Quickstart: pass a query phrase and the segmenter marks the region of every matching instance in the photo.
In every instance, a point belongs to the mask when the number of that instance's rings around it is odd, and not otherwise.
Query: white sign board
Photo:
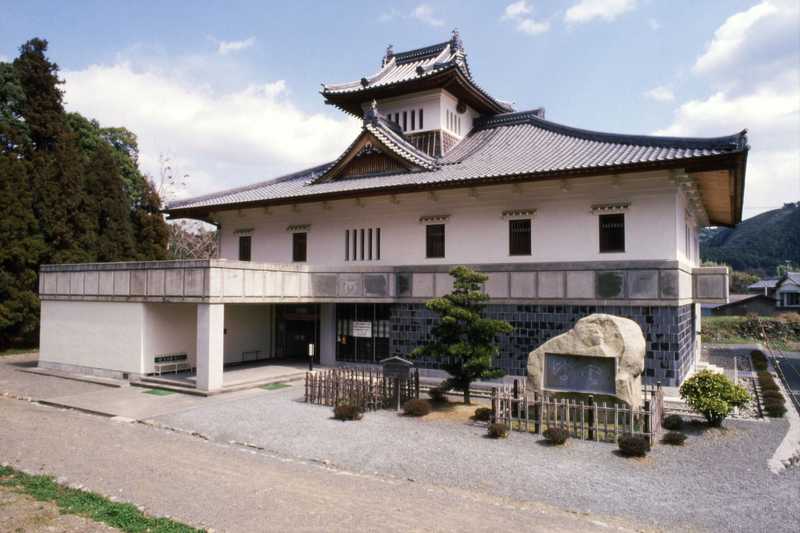
[[[372,322],[368,321],[364,322],[358,321],[353,321],[352,324],[352,336],[356,337],[371,338],[372,336]]]

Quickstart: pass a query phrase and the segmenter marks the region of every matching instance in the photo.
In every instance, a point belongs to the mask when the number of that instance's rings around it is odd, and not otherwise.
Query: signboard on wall
[[[372,336],[372,321],[352,321],[352,336],[356,337],[371,338]]]
[[[545,357],[544,366],[544,388],[549,390],[571,392],[606,394],[612,395],[616,393],[615,383],[616,359],[612,358],[564,354],[553,354],[547,353]]]

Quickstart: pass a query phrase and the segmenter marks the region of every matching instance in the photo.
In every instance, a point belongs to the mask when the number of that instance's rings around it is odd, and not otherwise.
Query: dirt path
[[[346,530],[493,531],[503,528],[531,531],[627,531],[640,529],[624,521],[567,512],[545,505],[518,502],[478,493],[352,474],[318,465],[282,459],[231,446],[210,443],[200,439],[139,424],[117,422],[99,417],[0,397],[0,461],[32,473],[50,473],[69,483],[78,483],[96,492],[140,505],[150,514],[172,517],[193,525],[213,528],[218,531],[342,531]]]
[[[29,533],[48,532],[71,533],[100,533],[118,531],[110,527],[85,518],[67,514],[61,514],[57,505],[49,502],[40,502],[29,496],[16,491],[10,488],[0,486],[0,531],[12,533]]]

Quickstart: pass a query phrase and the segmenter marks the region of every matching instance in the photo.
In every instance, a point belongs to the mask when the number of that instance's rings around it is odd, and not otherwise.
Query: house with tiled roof
[[[335,160],[247,186],[173,202],[165,210],[170,219],[190,218],[216,224],[219,234],[218,258],[196,261],[44,266],[41,273],[42,329],[40,365],[79,371],[145,376],[160,372],[161,364],[176,358],[197,369],[196,387],[209,392],[224,387],[227,371],[241,365],[313,358],[319,365],[373,364],[393,354],[406,355],[428,339],[436,317],[424,307],[427,300],[451,291],[450,268],[463,264],[486,273],[487,315],[511,322],[515,331],[499,338],[500,349],[494,364],[510,375],[525,375],[528,353],[588,314],[603,312],[631,318],[641,326],[647,341],[644,382],[677,385],[693,369],[699,350],[700,303],[727,303],[728,269],[699,265],[698,231],[707,226],[735,226],[741,219],[748,144],[745,132],[713,138],[661,137],[591,131],[548,120],[543,108],[519,111],[478,84],[457,31],[445,42],[404,52],[386,49],[377,72],[351,82],[321,85],[324,102],[361,120],[362,129]],[[81,342],[96,320],[103,320],[103,337]],[[437,373],[436,361],[418,360],[426,372]]]

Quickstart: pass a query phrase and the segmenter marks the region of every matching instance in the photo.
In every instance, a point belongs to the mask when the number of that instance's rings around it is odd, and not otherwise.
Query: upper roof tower
[[[458,30],[453,30],[450,40],[433,45],[398,53],[394,52],[392,45],[388,46],[381,63],[381,68],[377,73],[359,80],[337,84],[323,84],[321,92],[326,102],[358,117],[362,118],[364,103],[436,89],[444,89],[481,114],[494,114],[512,111],[511,105],[493,97],[474,81],[469,68],[465,51]]]

